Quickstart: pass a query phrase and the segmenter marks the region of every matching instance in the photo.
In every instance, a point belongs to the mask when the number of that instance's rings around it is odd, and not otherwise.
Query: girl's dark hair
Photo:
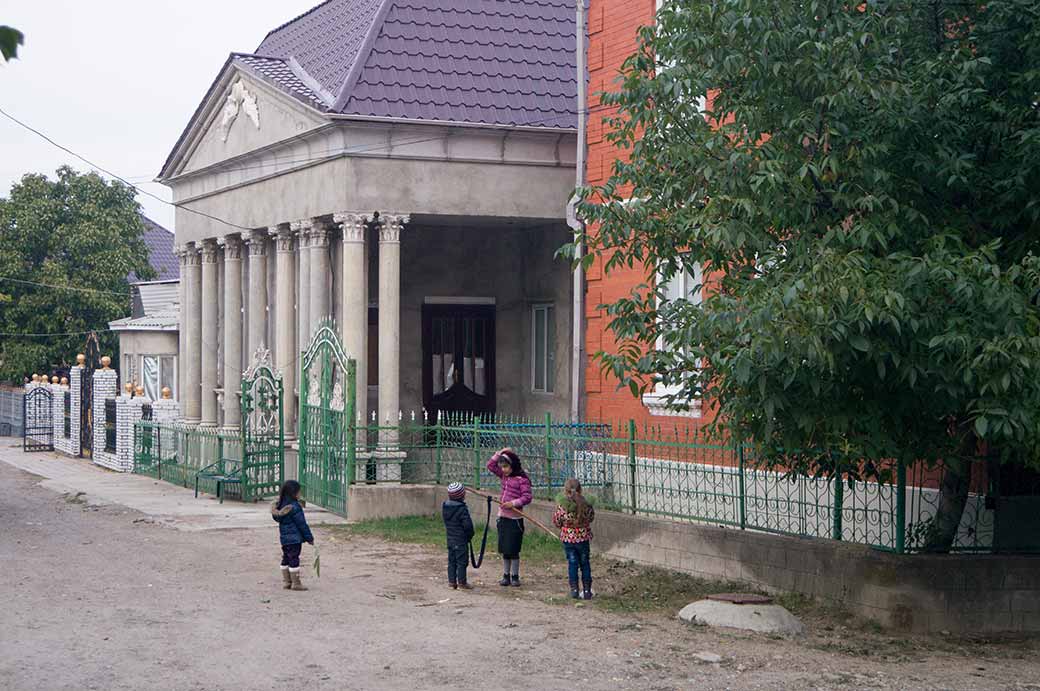
[[[300,483],[294,480],[287,480],[282,486],[279,495],[277,506],[278,508],[282,508],[287,503],[295,499],[298,495],[301,489]]]
[[[500,461],[505,461],[510,465],[511,471],[511,476],[528,478],[528,476],[522,467],[520,458],[514,451],[505,451],[499,455]]]

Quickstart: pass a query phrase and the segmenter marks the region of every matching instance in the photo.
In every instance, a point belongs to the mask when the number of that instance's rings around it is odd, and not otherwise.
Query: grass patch
[[[353,536],[375,537],[391,542],[423,545],[444,548],[446,544],[444,524],[440,517],[420,516],[410,516],[366,521],[340,526],[331,526],[331,530]],[[522,559],[527,565],[538,566],[560,561],[565,558],[559,540],[548,535],[537,527],[527,524],[523,542]],[[487,542],[486,559],[497,555],[497,533],[493,516]],[[473,540],[474,551],[478,549],[483,532],[483,522],[474,514],[476,534]]]

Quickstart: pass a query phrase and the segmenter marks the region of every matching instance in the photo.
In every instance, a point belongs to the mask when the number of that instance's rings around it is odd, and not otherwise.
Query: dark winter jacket
[[[446,530],[448,547],[468,544],[474,535],[475,531],[467,505],[463,502],[448,500],[442,504],[442,515]]]
[[[299,544],[305,542],[313,543],[313,535],[307,523],[303,509],[297,501],[292,500],[279,509],[277,501],[272,504],[271,511],[273,519],[279,523],[281,545]]]

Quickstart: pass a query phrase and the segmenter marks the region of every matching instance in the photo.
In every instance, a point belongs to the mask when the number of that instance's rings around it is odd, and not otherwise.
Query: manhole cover
[[[772,603],[772,598],[765,596],[756,594],[744,593],[721,593],[717,594],[708,595],[706,599],[716,601],[727,602],[738,605],[753,604],[764,605]]]

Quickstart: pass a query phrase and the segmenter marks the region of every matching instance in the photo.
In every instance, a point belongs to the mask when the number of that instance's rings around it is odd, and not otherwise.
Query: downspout
[[[583,253],[583,244],[579,241],[585,226],[576,214],[577,190],[567,205],[567,222],[575,234],[575,245],[573,281],[571,382],[571,396],[570,415],[572,422],[580,421],[582,412],[582,385],[584,378],[584,273],[580,263]],[[576,155],[576,190],[585,185],[586,151],[586,53],[585,0],[576,0],[576,57],[577,109],[578,125]]]

